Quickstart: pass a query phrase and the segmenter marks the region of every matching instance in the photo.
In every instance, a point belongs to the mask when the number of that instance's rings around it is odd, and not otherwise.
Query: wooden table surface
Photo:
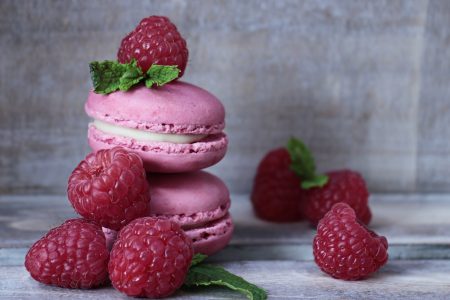
[[[229,270],[266,289],[270,299],[301,299],[305,298],[334,299],[450,299],[450,195],[373,195],[370,201],[374,216],[371,226],[374,230],[388,238],[390,260],[377,274],[364,281],[349,282],[332,279],[320,271],[312,260],[312,239],[315,231],[304,223],[284,224],[280,225],[263,222],[254,218],[248,199],[248,195],[233,195],[232,214],[236,224],[236,230],[232,241],[228,247],[220,253],[208,259],[213,263],[221,264]],[[24,258],[27,248],[50,228],[58,225],[68,218],[75,217],[73,210],[64,196],[0,196],[0,299],[97,299],[101,297],[108,299],[126,299],[127,297],[110,287],[88,291],[70,290],[45,286],[32,280],[23,266]],[[244,299],[241,295],[222,288],[203,288],[179,291],[172,299]]]

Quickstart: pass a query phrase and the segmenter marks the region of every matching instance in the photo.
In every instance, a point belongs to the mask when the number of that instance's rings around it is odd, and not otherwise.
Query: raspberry
[[[126,226],[120,231],[117,239],[112,248],[110,261],[108,267],[112,284],[118,290],[129,296],[156,298],[165,297],[171,295],[183,284],[193,256],[192,242],[178,225],[170,220],[151,217],[146,217],[135,220]]]
[[[52,229],[29,249],[25,259],[25,267],[33,278],[38,281],[45,284],[68,288],[80,288],[85,289],[100,286],[108,281],[107,264],[108,266],[109,253],[106,247],[105,239],[101,227],[87,220],[81,219],[72,219],[67,221],[58,227]]]
[[[182,77],[188,60],[188,51],[186,42],[180,34],[175,26],[167,17],[159,16],[150,16],[142,20],[137,27],[122,40],[117,56],[120,63],[128,63],[134,58],[144,73],[150,68],[152,64],[169,65],[177,65],[181,72],[178,77]]]
[[[257,216],[266,220],[278,222],[288,222],[301,220],[302,216],[300,212],[299,205],[304,193],[300,186],[300,178],[290,169],[291,159],[287,150],[283,148],[279,148],[268,153],[262,160],[259,165],[255,179],[251,198],[254,210]]]
[[[114,230],[118,230],[136,218],[148,215],[150,197],[148,184],[145,172],[141,158],[137,154],[131,153],[120,147],[114,147],[116,148],[100,150],[96,153],[91,153],[75,168],[68,180],[68,197],[75,210],[82,216],[87,219],[94,221],[100,225]]]
[[[322,217],[328,212],[335,203],[342,202],[349,204],[355,211],[357,217],[365,224],[369,224],[371,217],[371,212],[368,203],[369,194],[364,180],[360,174],[356,172],[348,170],[341,170],[327,173],[329,180],[325,186],[313,188],[306,191],[305,196],[306,200],[301,203],[303,215],[315,226]]]
[[[354,211],[348,204],[340,202],[334,205],[330,211],[319,222],[316,235],[313,244],[313,252],[316,264],[326,273],[335,278],[347,280],[356,280],[364,278],[376,271],[387,262],[388,258],[387,250],[388,246],[387,239],[383,236],[379,236],[374,232],[370,230],[362,223],[357,219]]]

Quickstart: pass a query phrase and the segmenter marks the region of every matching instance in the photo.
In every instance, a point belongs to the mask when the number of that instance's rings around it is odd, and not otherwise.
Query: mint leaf
[[[123,91],[127,91],[128,90],[133,86],[140,82],[144,77],[142,70],[138,67],[137,62],[138,61],[134,60],[130,63],[125,65],[126,66],[126,70],[122,75],[120,78],[119,83],[119,89]]]
[[[291,164],[291,169],[301,177],[310,178],[314,177],[315,169],[315,162],[312,154],[305,144],[301,141],[295,138],[291,138],[288,142],[287,149],[290,155],[292,163]]]
[[[94,61],[89,64],[91,78],[93,83],[95,93],[107,94],[115,91],[119,89],[120,83],[120,79],[127,69],[126,65],[120,64],[114,61],[106,61],[100,62]]]
[[[137,62],[134,60],[127,64],[122,64],[115,61],[104,61],[100,62],[94,61],[89,64],[91,77],[93,84],[95,93],[107,94],[119,90],[125,91],[129,89],[134,85],[140,82],[144,77],[144,75],[140,68],[137,66]]]
[[[248,299],[253,300],[260,300],[267,299],[267,293],[262,289],[257,286],[246,281],[242,278],[227,271],[222,267],[205,264],[199,264],[191,267],[186,277],[184,285],[188,287],[195,286],[206,286],[215,285],[224,286],[241,293],[247,296]]]
[[[177,78],[180,72],[176,65],[170,66],[153,64],[148,70],[147,73],[147,78],[145,82],[146,86],[150,89],[155,83],[157,86],[161,86],[167,83],[172,81]]]
[[[208,256],[200,253],[196,253],[192,259],[190,267],[192,267],[196,265],[197,265],[205,260]]]
[[[329,179],[327,175],[316,175],[313,179],[307,180],[302,180],[301,185],[302,188],[304,189],[308,189],[316,187],[322,187],[327,184],[328,180]]]
[[[324,175],[316,175],[316,167],[313,155],[306,145],[300,140],[295,138],[291,138],[288,142],[287,146],[287,150],[290,154],[291,162],[290,168],[302,179],[301,187],[304,189],[308,189],[316,187],[323,187],[328,181],[328,176]]]
[[[136,60],[132,60],[130,63],[122,64],[116,61],[101,61],[103,62],[94,61],[89,64],[91,77],[95,93],[108,94],[118,90],[125,91],[144,80],[147,87],[150,88],[154,85],[161,86],[178,78],[180,71],[176,66],[152,65],[145,75],[138,65]]]

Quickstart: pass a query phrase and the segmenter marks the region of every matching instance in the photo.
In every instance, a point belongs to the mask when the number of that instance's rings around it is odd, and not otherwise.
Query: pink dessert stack
[[[214,95],[199,87],[179,80],[160,87],[150,89],[143,85],[135,87],[128,91],[118,91],[108,94],[99,94],[91,91],[85,105],[85,112],[94,120],[89,124],[88,133],[89,144],[94,151],[120,146],[138,154],[142,159],[148,175],[151,196],[150,207],[150,215],[166,217],[180,224],[187,234],[193,241],[195,252],[210,255],[216,253],[228,244],[233,232],[233,223],[228,211],[230,204],[230,196],[226,185],[217,177],[200,169],[211,166],[219,162],[225,155],[228,142],[227,137],[223,130],[225,126],[225,111],[221,102]],[[110,247],[116,236],[115,232],[104,228]]]
[[[116,290],[133,297],[163,298],[173,294],[182,286],[223,285],[241,291],[251,298],[267,299],[265,291],[218,266],[201,263],[205,258],[222,250],[231,240],[234,227],[229,211],[230,197],[228,188],[218,177],[201,170],[219,162],[226,153],[228,142],[225,132],[225,110],[222,104],[214,95],[199,87],[179,80],[185,72],[189,53],[186,42],[172,22],[165,16],[150,16],[141,20],[134,30],[123,38],[117,54],[117,60],[92,61],[89,66],[93,87],[85,105],[85,111],[92,120],[88,127],[88,142],[93,151],[82,160],[69,176],[67,191],[71,205],[82,218],[72,219],[51,230],[31,247],[25,258],[25,267],[34,279],[45,284],[68,288],[94,288],[111,283]],[[204,276],[205,271],[211,275]]]

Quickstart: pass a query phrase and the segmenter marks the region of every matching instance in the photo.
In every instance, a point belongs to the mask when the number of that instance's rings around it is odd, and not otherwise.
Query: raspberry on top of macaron
[[[222,159],[226,152],[228,141],[223,131],[225,124],[225,111],[223,105],[215,96],[201,88],[178,80],[184,73],[188,57],[188,50],[184,39],[167,17],[151,16],[142,20],[137,27],[123,39],[118,52],[118,61],[91,62],[90,67],[94,90],[90,92],[85,108],[86,112],[94,121],[89,125],[88,136],[89,144],[94,151],[101,149],[121,146],[140,155],[148,172],[172,173],[194,171],[214,165]]]
[[[167,65],[176,65],[180,70],[179,78],[183,76],[188,60],[188,52],[187,45],[185,40],[178,31],[175,25],[166,16],[150,16],[142,20],[137,27],[122,40],[117,56],[120,63],[129,63],[132,59],[136,59],[139,67],[145,72],[150,68],[152,64]]]

